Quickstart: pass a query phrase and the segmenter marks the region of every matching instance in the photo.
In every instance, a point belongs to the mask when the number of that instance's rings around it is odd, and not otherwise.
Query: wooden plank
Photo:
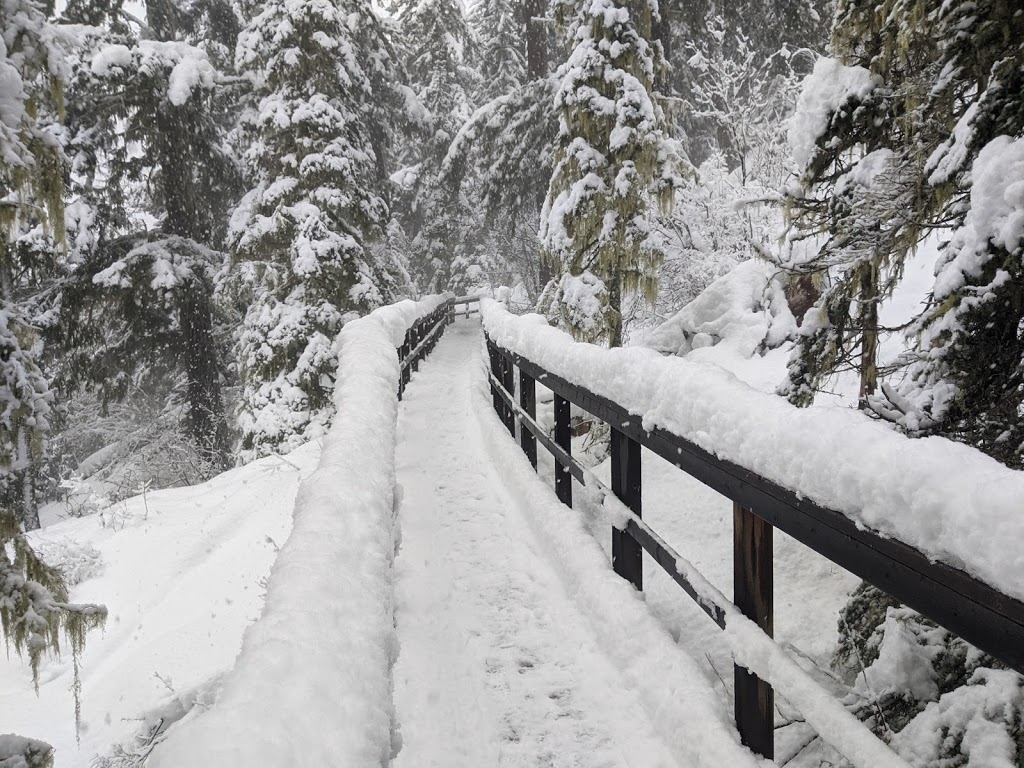
[[[520,405],[523,411],[532,419],[536,419],[536,393],[535,380],[526,373],[520,369],[519,376],[519,389]],[[520,443],[523,450],[535,470],[537,469],[537,442],[531,431],[521,421],[520,436]]]
[[[567,455],[571,457],[571,406],[569,401],[556,393],[554,399],[554,441]],[[572,507],[572,478],[569,472],[569,466],[556,460],[555,465],[555,488],[558,499],[567,506]]]
[[[741,612],[757,624],[769,637],[773,637],[773,545],[772,526],[739,505],[734,503],[734,602]],[[742,667],[734,665],[735,694],[735,719],[742,743],[758,754],[770,759],[774,758],[774,693],[771,686]]]
[[[611,492],[640,518],[642,510],[641,495],[641,445],[613,427],[611,431]],[[639,543],[624,530],[612,528],[612,561],[615,572],[628,581],[638,590],[643,590],[642,549]]]
[[[1006,595],[966,573],[945,564],[932,562],[917,550],[901,542],[859,528],[843,514],[822,507],[735,464],[716,457],[695,444],[661,429],[644,430],[639,419],[613,402],[569,382],[506,350],[495,347],[557,396],[573,402],[607,423],[619,424],[622,432],[705,484],[846,569],[869,582],[1018,671],[1024,673],[1024,603]]]

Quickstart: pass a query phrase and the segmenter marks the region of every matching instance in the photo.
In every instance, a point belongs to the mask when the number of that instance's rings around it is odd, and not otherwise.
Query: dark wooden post
[[[422,338],[421,333],[421,325],[419,320],[413,326],[411,330],[411,347],[414,351],[418,346]],[[418,372],[419,357],[419,353],[415,352],[410,365],[412,371]]]
[[[556,394],[554,394],[554,442],[571,456],[571,403],[566,399]],[[555,488],[558,499],[567,506],[572,507],[572,479],[568,466],[563,465],[556,457],[555,464]]]
[[[758,624],[769,636],[773,636],[773,529],[771,525],[738,504],[734,504],[734,602],[743,614]],[[774,759],[774,692],[769,684],[738,665],[734,669],[735,693],[735,719],[742,743],[758,754],[770,759]]]
[[[492,395],[492,402],[494,410],[499,417],[503,419],[503,412],[501,400],[494,380],[501,381],[499,357],[493,344],[488,338],[487,345],[490,361],[491,372],[493,377],[490,383],[490,387]]]
[[[515,397],[515,376],[512,362],[505,355],[500,355],[502,368],[501,382],[503,387],[513,401]],[[503,420],[512,437],[515,438],[515,415],[511,405],[507,403],[503,400],[504,412]]]
[[[611,478],[612,492],[630,509],[639,517],[642,511],[641,496],[641,445],[613,427],[611,431]],[[625,531],[613,527],[612,534],[612,554],[613,568],[616,573],[629,581],[639,590],[643,590],[642,549],[640,544]]]
[[[535,380],[520,368],[519,377],[519,392],[520,404],[524,412],[532,419],[536,419],[536,393]],[[531,431],[521,421],[520,426],[520,445],[536,471],[537,468],[537,448],[536,439]]]
[[[405,377],[405,369],[402,367],[406,353],[406,345],[404,344],[396,350],[400,366],[400,373],[398,391],[398,398],[400,402],[403,397],[406,382]]]

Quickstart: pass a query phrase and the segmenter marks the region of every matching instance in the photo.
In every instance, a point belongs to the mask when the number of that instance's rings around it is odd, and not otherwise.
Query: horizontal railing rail
[[[453,302],[456,306],[462,305],[463,309],[454,311],[456,315],[462,317],[467,317],[480,314],[480,301],[481,297],[477,296],[462,296],[454,299]],[[477,304],[474,310],[472,304]]]
[[[623,526],[612,530],[612,559],[615,572],[643,590],[642,551],[646,551],[719,627],[725,629],[731,615],[741,614],[756,623],[769,639],[773,633],[772,532],[775,527],[877,587],[1016,670],[1024,673],[1024,604],[962,571],[932,560],[910,545],[860,527],[842,513],[827,509],[740,466],[720,458],[688,440],[661,428],[645,429],[640,419],[618,404],[545,369],[525,357],[497,345],[484,330],[490,365],[489,378],[494,409],[514,439],[518,423],[520,447],[536,469],[538,442],[555,458],[555,492],[560,502],[572,507],[572,480],[618,500]],[[644,447],[734,502],[734,600],[730,603],[641,519],[641,452]],[[774,694],[771,686],[737,663],[735,674],[735,718],[743,743],[761,755],[774,756]],[[611,489],[606,488],[572,456],[570,410],[573,404],[611,427]],[[554,426],[551,435],[536,422],[536,382],[553,392]]]

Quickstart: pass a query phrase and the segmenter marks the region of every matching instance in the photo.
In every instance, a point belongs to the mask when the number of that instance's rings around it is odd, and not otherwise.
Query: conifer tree
[[[56,43],[54,31],[46,22],[43,7],[32,0],[20,0],[0,6],[0,374],[5,395],[0,415],[0,520],[11,515],[16,519],[6,521],[7,536],[0,536],[0,545],[10,540],[19,523],[27,529],[39,528],[35,481],[51,413],[52,397],[47,379],[40,370],[41,346],[38,332],[25,310],[24,284],[40,266],[31,247],[19,235],[29,229],[42,229],[42,239],[61,242],[66,157],[61,147],[62,89],[68,73],[63,53]]]
[[[475,100],[477,104],[484,104],[517,89],[527,81],[526,43],[523,24],[520,18],[526,10],[508,0],[483,0],[474,7],[469,21],[479,46],[478,58],[480,63],[479,86]]]
[[[645,0],[583,0],[557,4],[556,15],[565,29],[570,55],[559,71],[560,84],[555,103],[561,114],[555,165],[541,219],[541,239],[545,257],[555,266],[559,281],[549,287],[543,300],[578,337],[615,346],[622,344],[622,304],[627,294],[637,292],[652,304],[657,294],[657,274],[663,255],[650,233],[652,219],[659,206],[669,207],[677,183],[677,158],[664,133],[664,115],[653,95],[656,70],[662,65],[660,42],[652,41],[652,27],[658,8]]]
[[[254,455],[290,448],[322,430],[332,414],[331,395],[336,367],[331,342],[347,316],[370,311],[407,291],[408,275],[384,245],[390,217],[389,177],[395,131],[405,122],[405,94],[400,87],[400,68],[379,20],[368,4],[355,0],[332,3],[274,1],[252,5],[238,42],[236,63],[254,82],[254,107],[244,116],[242,134],[248,147],[243,157],[251,185],[230,219],[237,295],[248,305],[237,352],[243,382],[242,447]]]
[[[86,42],[83,61],[73,85],[71,122],[79,207],[92,219],[75,248],[76,266],[66,288],[63,305],[67,320],[61,340],[73,352],[65,385],[91,384],[100,388],[104,400],[124,398],[129,386],[151,388],[182,380],[186,430],[208,474],[224,468],[230,449],[220,381],[224,367],[224,349],[214,336],[214,276],[222,267],[226,208],[237,186],[235,169],[224,143],[227,127],[221,102],[226,76],[215,67],[233,33],[232,16],[216,3],[182,9],[167,0],[148,0],[145,39],[114,22],[109,32],[96,31]],[[104,17],[118,9],[78,2],[75,13]],[[160,222],[151,232],[130,212],[139,207]]]
[[[24,529],[40,527],[32,477],[49,424],[51,396],[38,364],[39,350],[35,332],[16,301],[15,291],[20,279],[14,235],[25,220],[48,226],[59,243],[62,229],[52,224],[62,219],[65,157],[60,142],[61,94],[68,70],[54,30],[47,22],[43,7],[32,0],[13,0],[0,6],[0,276],[3,282],[0,302],[0,386],[4,394],[0,417],[0,632],[17,654],[27,656],[37,688],[42,657],[59,653],[61,638],[67,641],[74,657],[76,713],[78,705],[78,661],[87,629],[102,623],[106,613],[102,607],[68,604],[66,587],[59,573],[42,562],[29,545]],[[9,759],[45,765],[52,756],[43,743],[22,739]]]
[[[796,224],[791,243],[824,231],[826,242],[815,254],[783,264],[798,274],[812,274],[822,287],[821,297],[805,318],[784,390],[795,403],[807,404],[825,377],[848,366],[861,377],[861,402],[914,433],[938,432],[969,441],[1016,467],[1023,463],[1017,406],[1024,396],[1021,388],[1020,232],[1009,225],[1015,220],[1012,192],[1024,121],[1020,86],[1024,79],[1024,45],[1013,31],[1022,29],[1021,16],[999,0],[981,3],[971,11],[957,4],[849,0],[839,5],[834,41],[839,60],[821,60],[809,81],[791,135],[803,169],[803,193],[788,201]],[[947,240],[929,305],[912,327],[914,348],[901,363],[910,366],[876,395],[877,373],[878,304],[898,285],[907,255],[930,233]]]
[[[455,134],[473,113],[473,94],[479,89],[480,75],[472,66],[477,54],[477,43],[467,21],[461,0],[415,0],[402,10],[399,20],[401,26],[406,70],[410,86],[428,113],[418,148],[405,154],[410,167],[405,176],[402,218],[410,241],[410,268],[419,288],[428,293],[446,289],[460,278],[452,269],[471,262],[480,227],[473,225],[473,215],[463,185],[466,169],[460,161],[445,167],[444,162]]]

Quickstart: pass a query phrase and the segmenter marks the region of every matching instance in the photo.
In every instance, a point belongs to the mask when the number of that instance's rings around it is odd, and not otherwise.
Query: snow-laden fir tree
[[[622,304],[628,294],[638,293],[653,305],[657,294],[657,274],[664,254],[650,234],[659,207],[670,207],[678,180],[678,159],[664,132],[664,113],[653,95],[656,70],[662,65],[660,43],[652,40],[652,23],[657,16],[657,4],[646,0],[567,0],[556,5],[556,14],[565,31],[570,57],[560,68],[556,105],[560,112],[560,130],[555,165],[541,219],[541,239],[545,257],[554,265],[558,278],[548,287],[542,300],[548,313],[559,317],[578,338],[619,346],[622,342]]]
[[[273,0],[247,7],[250,14],[238,40],[236,66],[253,80],[255,106],[243,117],[244,160],[251,186],[231,217],[236,293],[250,297],[237,352],[243,384],[242,415],[243,447],[253,455],[291,448],[324,429],[333,411],[331,401],[337,360],[330,345],[345,319],[388,303],[406,290],[407,275],[383,244],[390,219],[389,178],[394,133],[405,121],[405,95],[399,84],[400,67],[379,21],[368,3],[352,0],[329,3],[316,0]]]
[[[230,450],[221,386],[226,346],[215,338],[214,276],[222,269],[226,209],[237,189],[237,171],[224,143],[228,128],[223,102],[232,85],[213,62],[221,60],[237,26],[218,2],[183,8],[166,0],[149,0],[146,5],[148,26],[138,35],[126,28],[119,33],[96,28],[86,37],[72,90],[70,119],[77,208],[89,219],[85,227],[76,225],[71,274],[61,303],[65,321],[60,337],[69,353],[63,383],[70,388],[83,385],[97,387],[104,402],[142,393],[161,403],[166,413],[178,411],[196,456],[195,463],[206,467],[193,481],[224,467]],[[87,18],[112,11],[80,0],[73,9]]]
[[[445,290],[463,276],[453,273],[472,263],[481,227],[471,208],[463,186],[465,170],[461,162],[444,169],[444,162],[453,138],[473,112],[473,94],[478,88],[479,74],[473,67],[476,57],[476,41],[467,21],[461,0],[413,0],[402,9],[399,17],[407,76],[419,102],[427,111],[419,145],[404,154],[408,167],[400,173],[404,194],[402,202],[402,221],[410,240],[409,267],[419,288],[428,293]]]
[[[910,329],[914,345],[907,359],[911,364],[904,379],[887,384],[873,405],[913,434],[940,433],[970,443],[1012,467],[1024,468],[1024,176],[1024,13],[1013,3],[987,0],[970,5],[929,2],[923,21],[919,9],[899,7],[900,27],[882,29],[882,37],[895,40],[913,23],[930,36],[927,91],[900,92],[905,99],[922,97],[924,114],[933,116],[915,138],[916,170],[922,179],[914,207],[919,217],[936,222],[948,242],[935,268],[936,277],[927,307]],[[858,37],[878,22],[867,17],[867,8],[845,8],[843,29]]]
[[[53,28],[46,24],[43,7],[32,0],[20,0],[0,5],[0,373],[4,395],[0,415],[0,517],[14,516],[7,528],[20,524],[29,529],[39,528],[35,481],[51,414],[52,397],[47,379],[40,370],[41,348],[38,331],[25,311],[23,286],[26,274],[41,268],[21,234],[28,229],[41,228],[44,241],[51,238],[60,244],[62,228],[65,157],[61,144],[62,90],[68,71]]]
[[[478,44],[479,72],[479,84],[475,99],[477,104],[485,104],[520,87],[527,79],[526,42],[522,17],[524,11],[523,4],[514,3],[510,0],[482,0],[473,8],[469,20]]]
[[[61,221],[65,158],[60,142],[61,93],[68,73],[56,32],[46,21],[43,7],[32,0],[12,0],[0,5],[0,275],[3,289],[0,298],[0,385],[3,395],[0,410],[0,629],[9,648],[28,658],[36,687],[43,657],[59,653],[62,638],[69,644],[75,664],[74,689],[77,711],[79,686],[78,661],[87,629],[102,622],[106,611],[99,607],[68,604],[66,587],[58,572],[41,561],[28,544],[24,531],[39,526],[32,475],[49,425],[51,399],[48,384],[38,365],[39,349],[36,333],[15,303],[16,270],[14,234],[26,218],[50,226]],[[24,739],[5,743],[11,764],[47,765],[52,756],[42,743]],[[53,230],[60,241],[60,227]]]
[[[1020,383],[1024,345],[1021,335],[1020,231],[1013,226],[1020,209],[1013,196],[1024,118],[1020,89],[1024,76],[1023,20],[1014,9],[997,0],[970,7],[934,2],[851,2],[840,3],[835,30],[837,60],[820,60],[805,90],[790,132],[804,191],[789,200],[796,228],[790,242],[825,234],[824,244],[812,254],[787,262],[792,271],[813,275],[823,290],[819,301],[807,315],[791,364],[787,393],[795,402],[807,403],[826,377],[846,366],[860,373],[862,401],[914,433],[940,432],[972,443],[1016,467],[1022,464],[1019,410],[1024,399]],[[898,284],[906,256],[929,234],[946,242],[929,306],[911,328],[914,351],[900,362],[911,367],[883,384],[884,396],[872,396],[880,377],[877,369],[878,305]]]

